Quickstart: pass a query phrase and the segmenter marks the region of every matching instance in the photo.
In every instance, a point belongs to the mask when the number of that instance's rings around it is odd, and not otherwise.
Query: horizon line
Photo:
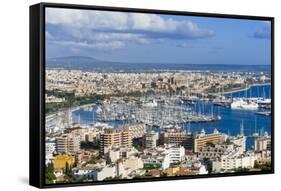
[[[46,58],[45,61],[47,61],[49,59],[67,58],[72,57],[77,57],[93,59],[93,60],[105,62],[121,63],[128,64],[180,64],[185,65],[183,64],[190,65],[231,65],[248,66],[271,66],[272,64],[238,64],[228,63],[230,64],[222,63],[208,63],[210,64],[202,63],[192,63],[174,62],[175,63],[171,62],[135,62],[121,61],[105,60],[89,56],[84,56],[72,55],[74,56],[70,56],[52,57]]]

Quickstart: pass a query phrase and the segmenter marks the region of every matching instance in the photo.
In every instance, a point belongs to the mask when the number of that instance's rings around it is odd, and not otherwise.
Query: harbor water
[[[271,116],[259,115],[256,114],[257,110],[243,110],[233,109],[226,107],[220,106],[216,106],[211,103],[207,102],[203,102],[197,101],[193,108],[194,110],[203,114],[210,115],[212,114],[221,116],[221,120],[211,122],[197,123],[188,123],[182,124],[182,128],[183,128],[187,131],[196,132],[200,132],[203,128],[206,133],[212,133],[216,129],[226,134],[231,135],[236,135],[240,134],[241,126],[243,124],[243,132],[247,137],[247,148],[251,148],[253,145],[253,141],[251,137],[254,133],[264,134],[266,132],[271,136]],[[256,97],[271,98],[271,86],[254,86],[247,90],[226,95],[232,97]],[[96,106],[93,106],[93,109],[88,110],[81,108],[77,110],[72,113],[73,122],[83,124],[92,124],[96,122]],[[108,123],[114,127],[126,124],[126,121],[118,121],[114,122]]]

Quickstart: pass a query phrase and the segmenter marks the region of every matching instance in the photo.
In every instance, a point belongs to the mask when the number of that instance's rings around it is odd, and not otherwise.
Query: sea
[[[233,109],[225,107],[219,106],[213,106],[213,111],[215,115],[219,115],[222,119],[218,121],[207,123],[194,123],[190,125],[190,130],[193,132],[197,132],[204,128],[206,133],[210,133],[214,131],[215,127],[219,131],[225,133],[229,135],[236,135],[240,134],[241,126],[243,126],[243,131],[244,135],[248,136],[246,144],[247,144],[247,148],[251,148],[254,144],[252,138],[249,138],[255,133],[259,133],[261,136],[267,133],[271,136],[272,125],[271,116],[257,115],[256,112],[261,110],[245,110]],[[230,96],[234,98],[237,97],[256,97],[271,98],[271,85],[265,86],[256,86],[252,87],[246,91],[244,91],[233,93]],[[207,103],[203,103],[197,102],[194,107],[195,111],[200,111],[204,110],[206,113],[211,112],[212,104]],[[185,124],[184,126],[185,130],[189,128],[189,124]]]
[[[115,72],[113,71],[124,72],[153,72],[158,71],[156,72],[163,71],[200,71],[221,72],[254,72],[258,73],[261,72],[266,73],[270,73],[272,68],[268,65],[247,65],[225,64],[181,64],[175,63],[177,64],[163,63],[159,64],[151,63],[141,63],[139,64],[128,64],[112,66],[107,66],[97,69],[100,69],[104,71]]]

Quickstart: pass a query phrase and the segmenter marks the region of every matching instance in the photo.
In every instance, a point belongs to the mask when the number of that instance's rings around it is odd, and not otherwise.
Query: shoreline
[[[264,84],[254,84],[250,85],[247,87],[242,89],[234,90],[222,93],[223,95],[228,94],[240,92],[249,90],[250,89],[253,87],[264,86],[271,86],[271,84],[270,83],[266,83]]]
[[[224,95],[234,93],[246,91],[253,87],[262,86],[271,86],[271,83],[265,83],[263,84],[254,84],[250,85],[245,88],[241,89],[237,89],[226,92],[220,93],[211,93],[210,95],[218,96],[219,95]]]
[[[74,106],[69,108],[65,108],[61,110],[58,110],[58,111],[46,114],[45,118],[49,116],[58,114],[59,112],[63,112],[63,113],[67,112],[71,112],[71,113],[83,108],[84,108],[95,105],[95,103],[89,103],[91,104],[87,104],[78,106]]]
[[[234,90],[222,93],[215,93],[210,95],[216,95],[214,96],[220,95],[224,95],[234,93],[245,91],[246,91],[253,87],[262,86],[271,86],[271,84],[270,83],[267,83],[263,84],[253,84],[246,87],[246,88]],[[95,104],[96,103],[92,103],[83,105],[77,106],[75,106],[68,108],[63,109],[55,112],[53,113],[46,114],[46,118],[48,116],[54,115],[60,112],[69,112],[67,111],[73,112],[77,110],[91,106]]]

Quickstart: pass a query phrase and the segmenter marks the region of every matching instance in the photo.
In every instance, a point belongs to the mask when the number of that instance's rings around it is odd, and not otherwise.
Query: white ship
[[[231,104],[231,108],[234,109],[239,109],[250,110],[254,110],[258,109],[258,104],[254,102],[250,101],[246,101],[241,98],[236,98],[236,100],[235,98]]]
[[[158,104],[154,98],[153,100],[142,104],[144,105],[142,106],[149,107],[157,107],[158,105]]]
[[[256,101],[258,102],[256,103],[261,104],[271,104],[271,99],[267,98],[263,98]]]

